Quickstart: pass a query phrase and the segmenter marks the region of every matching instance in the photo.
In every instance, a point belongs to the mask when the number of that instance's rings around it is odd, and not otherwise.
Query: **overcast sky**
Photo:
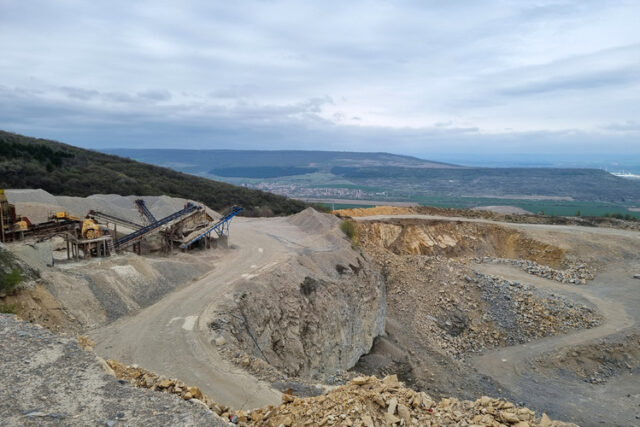
[[[421,1],[166,1],[76,1],[0,0],[0,129],[54,139],[86,147],[264,148],[330,149],[406,153],[435,159],[452,154],[523,153],[585,153],[591,156],[616,154],[640,157],[640,1]]]

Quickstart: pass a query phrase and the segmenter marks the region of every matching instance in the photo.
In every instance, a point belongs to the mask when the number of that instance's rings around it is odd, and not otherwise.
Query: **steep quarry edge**
[[[214,337],[222,337],[231,347],[263,360],[286,375],[321,380],[354,366],[360,357],[369,351],[375,337],[383,334],[386,305],[385,283],[366,255],[354,249],[339,229],[340,221],[334,217],[307,210],[290,218],[291,223],[302,228],[308,227],[323,236],[327,243],[325,251],[310,251],[303,249],[272,269],[238,283],[232,296],[221,305],[216,318],[210,325]],[[235,353],[227,348],[228,355]]]

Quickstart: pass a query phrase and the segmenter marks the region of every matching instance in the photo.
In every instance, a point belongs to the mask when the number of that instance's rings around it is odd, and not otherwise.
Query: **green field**
[[[603,202],[577,201],[553,200],[528,200],[518,199],[484,198],[463,197],[459,198],[443,197],[419,197],[414,200],[423,206],[430,206],[452,208],[468,209],[479,206],[513,206],[521,208],[532,213],[544,213],[545,215],[568,216],[577,216],[578,212],[581,216],[604,216],[607,214],[615,213],[640,218],[640,212],[634,212],[629,210],[625,205]]]
[[[538,214],[543,213],[550,216],[577,216],[578,212],[581,216],[604,216],[608,214],[615,214],[628,215],[635,218],[640,219],[640,212],[633,212],[627,208],[631,206],[623,206],[616,204],[592,202],[572,201],[542,200],[503,199],[487,198],[474,198],[468,197],[462,198],[440,197],[419,197],[412,200],[423,206],[429,206],[447,208],[470,209],[479,206],[516,206],[532,213]],[[337,204],[325,203],[330,208],[341,209],[364,208],[373,207],[374,205]]]

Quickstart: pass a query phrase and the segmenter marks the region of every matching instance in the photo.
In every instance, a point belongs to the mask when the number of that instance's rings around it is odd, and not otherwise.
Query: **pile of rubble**
[[[231,411],[229,407],[216,403],[208,396],[203,394],[199,388],[195,386],[189,386],[177,379],[167,379],[147,370],[134,365],[131,366],[122,364],[114,360],[110,359],[106,361],[117,378],[128,381],[134,386],[177,395],[183,399],[195,403],[201,403],[220,416],[227,419],[231,415]]]
[[[565,333],[572,329],[583,329],[596,327],[602,322],[602,318],[591,308],[585,305],[572,302],[559,296],[520,282],[507,280],[500,277],[487,275],[475,272],[476,279],[470,279],[482,293],[482,298],[488,306],[488,312],[483,316],[494,322],[496,329],[500,331],[506,345],[513,345],[531,341],[543,337]]]
[[[349,383],[321,396],[301,399],[287,394],[283,395],[283,404],[277,407],[271,406],[249,412],[246,425],[265,426],[329,426],[333,425],[346,426],[430,426],[453,425],[514,426],[522,427],[535,426],[549,427],[554,426],[572,426],[573,424],[550,420],[544,413],[541,417],[536,417],[535,413],[527,408],[517,407],[509,402],[484,396],[476,401],[462,401],[452,398],[443,399],[438,403],[423,392],[419,392],[403,387],[395,375],[380,380],[375,377],[356,377]]]
[[[496,263],[509,264],[520,268],[529,274],[567,284],[585,285],[587,280],[593,280],[596,273],[584,264],[569,264],[566,269],[562,270],[554,269],[548,266],[542,265],[530,260],[484,257],[482,258],[477,258],[475,262],[482,263]]]

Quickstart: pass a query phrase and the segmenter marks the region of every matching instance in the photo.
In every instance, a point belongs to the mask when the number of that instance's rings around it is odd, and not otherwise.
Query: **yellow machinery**
[[[88,218],[82,221],[82,237],[86,239],[92,239],[100,237],[103,235],[105,227],[96,223],[93,219]]]
[[[89,218],[82,219],[78,217],[72,215],[67,212],[61,211],[56,213],[55,218],[61,220],[68,220],[73,221],[82,222],[81,231],[81,237],[85,239],[92,239],[100,237],[104,235],[105,226],[96,223],[93,219]]]
[[[63,219],[74,221],[81,221],[81,218],[71,215],[68,212],[60,211],[56,213],[55,217],[56,219],[65,220]]]

